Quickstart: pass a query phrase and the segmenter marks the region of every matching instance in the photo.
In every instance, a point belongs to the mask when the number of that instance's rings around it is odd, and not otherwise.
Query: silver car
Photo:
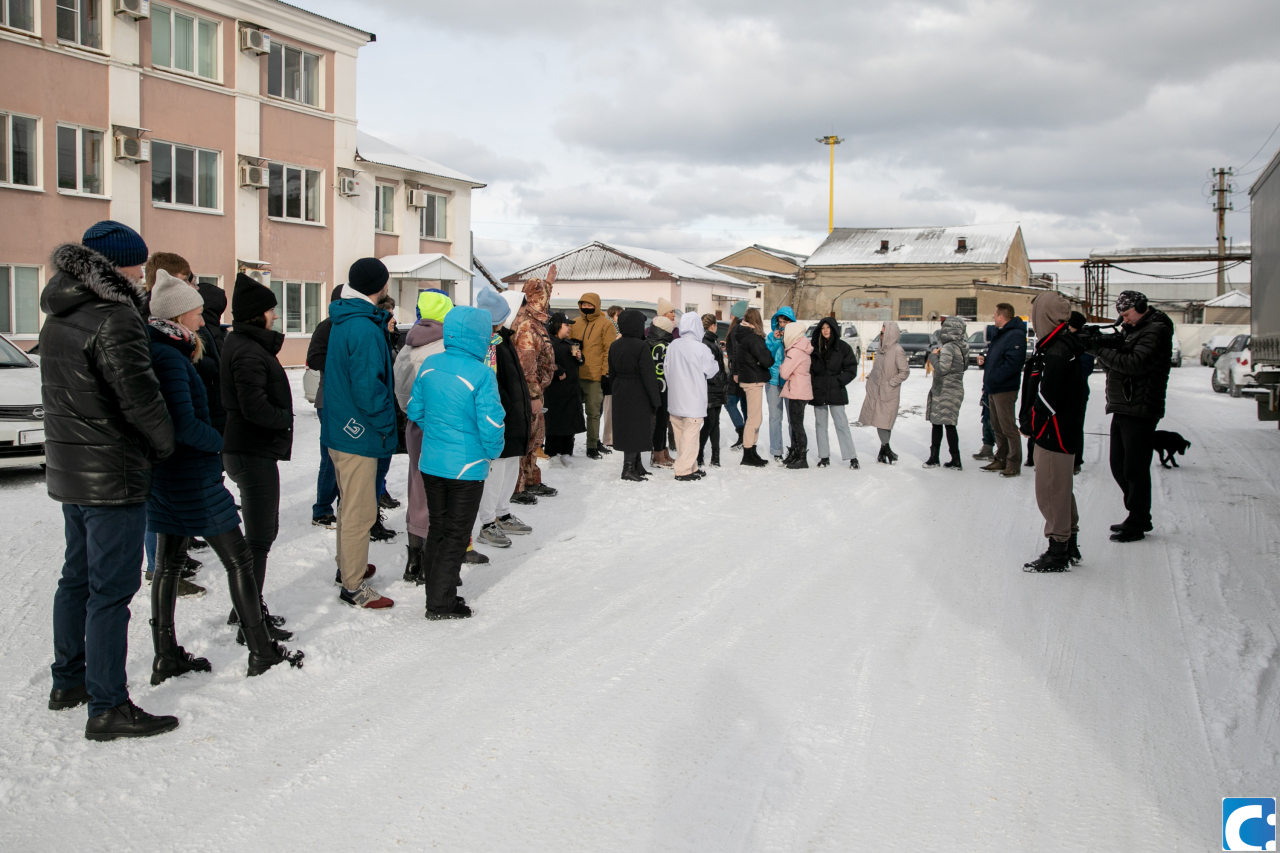
[[[41,380],[37,362],[11,343],[8,339],[0,335],[0,468],[43,465],[45,461],[45,449],[44,412],[41,395]]]

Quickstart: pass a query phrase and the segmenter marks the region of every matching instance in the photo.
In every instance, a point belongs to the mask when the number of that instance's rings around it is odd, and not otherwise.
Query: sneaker
[[[510,499],[511,502],[522,505],[533,505],[538,502],[538,498],[527,490],[514,493]]]
[[[178,588],[177,595],[180,597],[199,597],[204,595],[207,590],[203,587],[186,580],[180,578],[178,582]]]
[[[379,517],[370,530],[370,541],[377,542],[381,542],[394,540],[397,536],[397,532],[388,528],[383,524],[383,520],[380,512]]]
[[[689,474],[675,476],[674,480],[683,482],[696,481],[701,479],[696,472]]]
[[[376,567],[372,564],[367,564],[366,570],[361,581],[368,580],[376,574]],[[335,585],[342,585],[340,570],[335,570]]]
[[[501,548],[507,548],[511,546],[511,541],[499,526],[497,522],[491,522],[483,526],[477,538],[479,543]]]
[[[388,492],[382,494],[378,503],[379,507],[383,509],[395,509],[401,507],[401,502],[395,499]]]
[[[552,497],[558,495],[558,490],[552,487],[540,483],[538,484],[526,485],[524,491],[532,494],[538,497]]]
[[[987,460],[994,459],[994,448],[989,445],[983,445],[979,452],[973,455],[974,460]]]
[[[344,587],[340,593],[340,600],[347,604],[364,609],[386,609],[394,606],[394,600],[381,595],[374,589],[363,582],[358,590],[348,591]]]
[[[472,610],[460,599],[451,609],[442,611],[426,610],[425,617],[430,620],[464,619],[472,616]]]
[[[816,467],[820,468],[824,468],[829,467],[830,461],[828,457],[823,457],[817,463]]]
[[[523,522],[512,514],[509,513],[505,515],[497,518],[495,523],[501,530],[507,534],[524,535],[532,532],[532,527]]]
[[[773,461],[778,464],[782,464],[784,461],[784,457],[778,453],[773,456]]]
[[[1020,476],[1020,469],[1005,468],[1005,469],[999,471],[1000,476],[1004,478],[1011,478]]]
[[[85,686],[81,685],[63,690],[51,689],[48,705],[49,710],[59,711],[80,706],[88,703],[91,698]]]
[[[88,719],[85,730],[86,739],[97,741],[107,741],[119,738],[132,738],[147,737],[172,731],[179,726],[179,720],[172,716],[158,716],[149,714],[138,707],[129,699],[122,704],[110,709],[102,714]]]
[[[337,521],[336,516],[331,514],[315,517],[313,517],[312,522],[313,525],[323,527],[327,529],[335,529]]]
[[[1006,463],[1001,460],[994,460],[987,465],[982,466],[980,470],[992,472],[1002,472],[1005,468]]]

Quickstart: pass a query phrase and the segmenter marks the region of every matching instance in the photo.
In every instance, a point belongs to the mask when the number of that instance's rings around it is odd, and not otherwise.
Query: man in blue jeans
[[[770,379],[765,388],[769,419],[770,453],[778,463],[782,461],[783,435],[783,406],[781,392],[784,381],[780,375],[780,367],[784,360],[785,354],[783,339],[783,329],[796,319],[793,309],[789,307],[780,307],[772,318],[771,323],[772,332],[766,339],[766,344],[775,361],[770,369]]]
[[[50,497],[63,504],[66,545],[64,566],[53,605],[54,657],[49,709],[60,710],[89,704],[85,738],[99,740],[157,735],[178,727],[177,717],[150,715],[130,702],[125,668],[130,601],[140,586],[146,513],[153,463],[174,453],[174,431],[154,373],[144,316],[145,292],[139,283],[148,253],[142,238],[128,226],[106,220],[89,228],[80,244],[66,244],[56,249],[51,262],[56,273],[42,292],[41,307],[47,317],[40,331],[42,400],[45,411],[47,487]]]

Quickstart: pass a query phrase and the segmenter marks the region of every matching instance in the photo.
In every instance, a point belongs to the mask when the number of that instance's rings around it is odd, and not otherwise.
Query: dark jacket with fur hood
[[[64,503],[99,506],[145,503],[150,494],[153,463],[174,453],[174,430],[152,366],[148,332],[141,313],[146,291],[122,277],[107,258],[78,244],[66,244],[55,249],[51,262],[56,273],[43,290],[40,306],[47,316],[40,333],[40,364],[46,436],[47,489],[51,498]]]

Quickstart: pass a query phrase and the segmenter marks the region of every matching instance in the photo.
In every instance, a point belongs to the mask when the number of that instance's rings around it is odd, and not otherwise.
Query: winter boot
[[[407,561],[403,576],[403,580],[410,583],[416,583],[421,572],[421,552],[425,543],[421,538],[412,533],[408,534],[409,542],[407,546]]]
[[[639,459],[639,454],[627,452],[624,455],[624,463],[622,467],[621,479],[625,481],[638,482],[645,482],[644,478],[637,470]]]
[[[640,476],[646,478],[652,476],[652,473],[647,469],[645,469],[642,463],[642,454],[638,452],[634,454],[634,471]]]
[[[886,443],[884,447],[889,464],[893,464],[898,461],[899,457],[891,448],[890,445]]]
[[[743,449],[743,437],[745,429],[745,425],[736,428],[736,439],[735,443],[731,445],[730,450],[739,450]]]
[[[882,444],[877,457],[877,463],[889,464],[889,460],[886,451],[888,445]]]
[[[994,472],[1002,472],[1005,470],[1006,464],[1003,460],[997,460],[993,459],[993,461],[987,465],[982,466],[980,470]]]
[[[371,542],[381,542],[394,540],[398,534],[394,530],[387,528],[384,524],[384,519],[381,510],[379,510],[377,519],[370,530],[369,536]]]
[[[850,460],[850,468],[854,470],[860,469],[860,463],[857,457]]]
[[[756,467],[764,467],[768,465],[768,460],[763,458],[759,454],[757,446],[744,450],[744,459],[749,453],[750,457],[746,464]]]
[[[710,463],[711,467],[721,467],[720,450],[718,446],[713,446]]]
[[[954,457],[948,462],[944,463],[942,467],[949,469],[958,471],[962,470],[962,464],[959,458]]]
[[[1023,565],[1024,571],[1038,573],[1061,572],[1068,571],[1069,556],[1068,543],[1050,539],[1048,545],[1048,549],[1037,559]]]
[[[1067,543],[1068,559],[1071,565],[1078,565],[1082,560],[1082,556],[1078,546],[1078,531],[1073,531],[1070,535]]]
[[[130,738],[147,737],[172,731],[179,726],[179,720],[172,716],[159,716],[148,714],[128,699],[122,704],[88,720],[85,729],[85,739],[97,741],[107,741],[119,738]]]
[[[182,647],[177,645],[175,628],[172,622],[162,626],[154,618],[150,622],[155,653],[151,678],[151,684],[155,686],[172,677],[192,672],[210,672],[212,668],[207,659],[193,656]]]
[[[281,630],[271,626],[253,572],[253,555],[238,528],[226,533],[206,538],[226,569],[229,589],[233,604],[240,617],[240,631],[249,650],[248,676],[256,675],[279,663],[287,661],[300,668],[303,652],[290,653],[271,638],[271,632]]]
[[[932,468],[936,468],[940,466],[939,454],[939,450],[937,447],[933,447],[927,460],[923,463],[922,467],[927,469]]]
[[[800,451],[793,455],[791,461],[787,463],[785,467],[792,470],[805,469],[809,468],[807,460],[807,453]]]
[[[181,569],[186,563],[186,537],[158,533],[155,571],[151,591],[152,616],[151,621],[154,655],[151,684],[157,685],[171,677],[194,671],[212,671],[208,660],[190,655],[176,642],[175,613]]]
[[[818,468],[824,468],[829,467],[830,463],[829,457],[822,457],[815,466]]]
[[[989,460],[994,458],[994,448],[990,445],[984,444],[978,453],[972,455],[975,460]]]

